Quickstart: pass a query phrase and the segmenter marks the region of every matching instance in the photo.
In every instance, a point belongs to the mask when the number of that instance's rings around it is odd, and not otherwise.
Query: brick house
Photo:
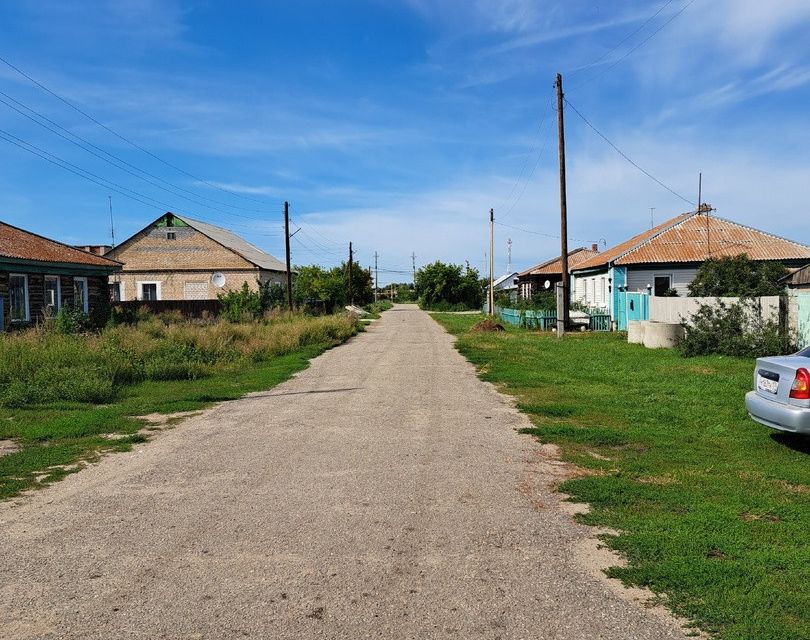
[[[108,304],[108,276],[120,270],[121,265],[113,260],[92,254],[0,222],[0,296],[2,300],[0,330],[10,326],[25,326],[35,323],[46,314],[55,314],[63,306],[77,306],[86,313],[91,314],[95,311],[105,309]]]
[[[124,263],[122,271],[110,280],[111,300],[116,301],[147,300],[213,300],[220,293],[239,288],[246,282],[251,289],[257,289],[257,281],[284,284],[286,280],[286,269],[283,263],[229,231],[216,226],[168,212],[131,237],[106,253],[105,257]]]

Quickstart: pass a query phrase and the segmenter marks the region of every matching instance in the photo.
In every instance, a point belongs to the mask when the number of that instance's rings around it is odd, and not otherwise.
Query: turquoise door
[[[639,292],[624,292],[619,294],[616,321],[617,319],[619,331],[627,331],[627,323],[630,321],[640,321],[649,319],[649,298],[648,294]]]
[[[810,292],[797,293],[798,319],[797,336],[800,349],[810,345]]]

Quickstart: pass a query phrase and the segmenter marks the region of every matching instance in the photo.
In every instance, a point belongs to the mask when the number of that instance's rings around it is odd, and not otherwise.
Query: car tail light
[[[792,385],[790,392],[789,397],[795,399],[806,400],[810,399],[810,373],[806,368],[801,368],[797,370],[795,379]]]

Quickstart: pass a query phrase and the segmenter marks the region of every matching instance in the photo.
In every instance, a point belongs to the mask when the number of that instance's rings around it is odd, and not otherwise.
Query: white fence
[[[677,323],[687,320],[696,312],[701,305],[709,305],[716,306],[718,299],[728,305],[739,302],[740,298],[732,297],[725,297],[721,298],[709,297],[665,297],[651,296],[649,300],[649,320],[654,322]],[[761,306],[763,319],[778,322],[779,318],[779,296],[768,296],[759,298]]]

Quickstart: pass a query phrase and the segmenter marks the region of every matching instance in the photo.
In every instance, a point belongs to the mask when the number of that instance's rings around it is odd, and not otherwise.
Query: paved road
[[[224,405],[185,422],[131,453],[117,454],[33,496],[0,506],[0,637],[105,639],[331,638],[494,639],[683,638],[671,623],[621,596],[577,557],[589,530],[574,524],[551,487],[567,469],[514,429],[527,424],[452,348],[452,339],[425,314],[410,306],[397,306],[365,334],[315,360],[311,368],[276,389]]]

